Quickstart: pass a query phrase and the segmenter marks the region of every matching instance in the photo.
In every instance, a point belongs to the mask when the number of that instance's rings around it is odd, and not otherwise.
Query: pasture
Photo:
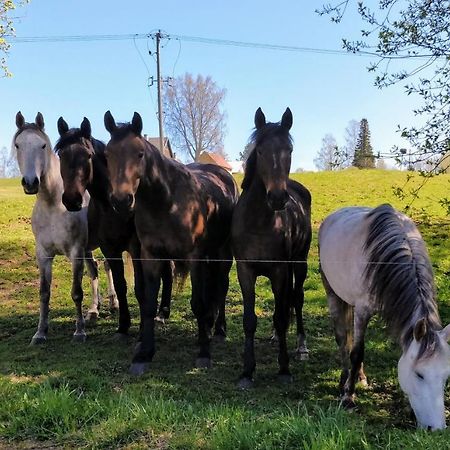
[[[0,180],[0,448],[37,448],[52,445],[59,448],[295,449],[354,449],[449,448],[449,431],[430,433],[417,430],[397,381],[396,364],[401,350],[386,336],[381,320],[372,319],[367,336],[365,365],[370,387],[357,389],[358,410],[350,413],[339,409],[337,400],[340,365],[318,269],[317,231],[321,221],[331,211],[346,205],[375,206],[386,201],[401,209],[406,204],[393,195],[393,186],[403,186],[407,174],[395,171],[350,171],[292,174],[311,191],[313,234],[305,292],[304,318],[310,357],[308,361],[290,361],[294,382],[289,385],[277,384],[277,346],[271,344],[272,320],[272,302],[270,286],[263,278],[258,279],[257,302],[258,328],[255,342],[257,363],[254,390],[240,391],[235,385],[242,368],[243,335],[241,294],[233,267],[226,306],[228,329],[227,341],[213,347],[213,367],[209,370],[193,369],[196,352],[196,326],[189,304],[189,283],[174,293],[171,320],[157,328],[157,351],[149,372],[139,379],[127,374],[137,335],[138,306],[130,288],[132,327],[128,344],[114,340],[117,318],[109,314],[106,300],[96,327],[89,328],[86,344],[72,343],[74,307],[70,295],[69,263],[62,257],[57,257],[54,267],[48,342],[42,347],[29,347],[38,319],[38,279],[30,221],[34,196],[25,196],[18,180]],[[450,191],[450,175],[431,179],[424,187],[409,213],[419,225],[432,259],[438,291],[439,308],[443,324],[450,323],[450,221],[437,201]],[[291,328],[288,339],[289,351],[295,349],[295,334]],[[89,282],[84,278],[85,308],[89,299]],[[101,269],[102,295],[106,297],[105,275]],[[412,187],[423,181],[417,175],[409,182]],[[450,399],[447,388],[446,409],[450,413]]]

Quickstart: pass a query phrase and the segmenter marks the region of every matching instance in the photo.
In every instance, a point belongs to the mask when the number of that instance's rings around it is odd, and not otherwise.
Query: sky
[[[294,139],[292,171],[297,169],[314,170],[313,160],[320,148],[323,137],[328,133],[333,134],[339,144],[344,144],[345,128],[351,120],[368,119],[374,153],[386,153],[394,145],[408,147],[397,131],[397,127],[415,123],[413,112],[417,99],[405,95],[402,85],[380,90],[373,86],[374,75],[366,70],[372,59],[365,56],[296,51],[281,51],[258,48],[207,44],[172,38],[163,42],[161,57],[163,77],[178,77],[187,72],[209,76],[227,92],[224,103],[227,119],[227,132],[223,148],[231,159],[236,159],[245,146],[254,126],[254,115],[257,108],[262,107],[268,121],[278,122],[287,106],[293,111],[294,122],[291,132]],[[20,110],[28,121],[33,121],[38,110],[44,115],[46,130],[53,143],[58,138],[56,120],[62,115],[70,126],[79,126],[84,116],[90,118],[94,137],[106,141],[110,138],[103,125],[103,115],[109,109],[117,121],[130,121],[135,110],[143,116],[145,134],[154,136],[158,134],[156,98],[156,86],[148,87],[148,76],[156,76],[156,61],[147,52],[155,47],[154,39],[113,41],[13,43],[8,60],[13,78],[0,78],[0,147],[10,147],[15,128],[15,114]],[[16,10],[16,37],[51,36],[145,34],[160,29],[170,36],[184,36],[332,50],[341,50],[342,38],[357,38],[363,25],[351,9],[342,23],[336,24],[314,12],[322,1],[279,0],[275,2],[263,0],[231,0],[223,1],[205,0],[152,2],[141,0],[120,1],[112,0],[32,0],[29,4]]]

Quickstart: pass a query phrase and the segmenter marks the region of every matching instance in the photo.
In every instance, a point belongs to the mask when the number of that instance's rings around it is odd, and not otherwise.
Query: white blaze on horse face
[[[444,390],[447,378],[450,374],[450,347],[440,335],[439,338],[440,344],[437,350],[428,355],[417,360],[420,343],[414,339],[406,350],[402,355],[398,363],[398,373],[400,386],[407,396],[416,416],[418,427],[431,430],[442,429],[446,427],[445,417],[444,396]]]
[[[16,137],[15,142],[15,147],[19,166],[22,176],[27,179],[32,180],[37,177],[39,179],[46,169],[48,163],[47,158],[47,148],[48,143],[44,137],[32,130],[25,130]]]

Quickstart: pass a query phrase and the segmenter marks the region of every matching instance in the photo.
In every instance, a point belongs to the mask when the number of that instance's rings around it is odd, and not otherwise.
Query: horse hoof
[[[47,340],[48,339],[44,336],[34,336],[31,341],[30,344],[32,346],[45,344]]]
[[[238,388],[242,390],[246,390],[250,389],[254,387],[254,382],[252,379],[245,377],[244,377],[240,379],[238,383]]]
[[[222,334],[215,334],[213,337],[213,341],[217,344],[222,344],[226,342],[226,336]]]
[[[347,410],[351,410],[349,411],[356,409],[356,404],[353,398],[352,397],[344,396],[341,400],[341,407]]]
[[[211,368],[212,364],[212,362],[210,358],[206,357],[198,357],[195,364],[196,368],[204,369],[208,369]]]
[[[96,311],[88,311],[85,317],[85,322],[87,322],[90,324],[94,325],[96,322],[99,316],[98,312]]]
[[[87,338],[86,333],[75,333],[73,336],[72,341],[78,343],[83,343],[85,342]]]
[[[307,350],[301,350],[297,349],[295,353],[295,359],[297,359],[301,361],[304,361],[309,360],[309,351]]]
[[[284,384],[290,384],[293,382],[293,378],[291,374],[278,374],[277,379],[279,383]]]
[[[154,318],[155,323],[163,325],[165,325],[165,317],[163,315],[159,314]]]
[[[146,362],[148,363],[132,363],[129,370],[129,374],[135,376],[141,376],[148,371],[150,367],[150,363]]]
[[[114,335],[113,339],[117,342],[120,343],[124,343],[124,344],[128,342],[128,335],[124,333],[116,332]]]
[[[368,378],[363,378],[359,380],[359,383],[361,387],[365,388],[369,386],[367,379]]]

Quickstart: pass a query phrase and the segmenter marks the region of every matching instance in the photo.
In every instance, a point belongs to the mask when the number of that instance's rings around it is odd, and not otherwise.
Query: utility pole
[[[164,142],[163,119],[162,96],[162,83],[160,65],[160,41],[163,36],[160,29],[156,34],[156,50],[157,72],[157,86],[158,108],[159,135],[160,151],[163,155],[164,152]]]

